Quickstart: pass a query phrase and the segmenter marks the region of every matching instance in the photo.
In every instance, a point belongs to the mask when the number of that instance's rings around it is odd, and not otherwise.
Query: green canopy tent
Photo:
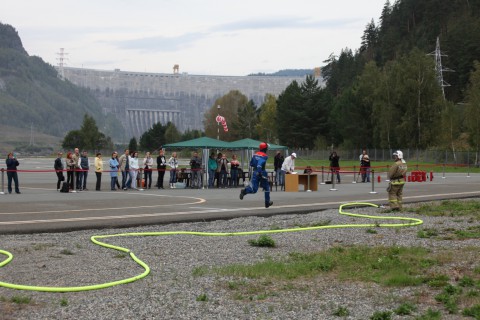
[[[194,139],[175,143],[167,144],[163,146],[164,148],[175,149],[191,148],[204,149],[209,149],[213,148],[218,149],[231,149],[231,143],[207,137],[202,137]]]
[[[175,143],[173,143],[164,145],[163,148],[168,149],[183,149],[187,148],[194,149],[202,149],[202,164],[204,168],[204,173],[203,184],[204,188],[207,180],[206,176],[208,169],[208,161],[210,149],[231,149],[231,143],[207,137],[202,137],[194,139]]]
[[[250,138],[247,138],[239,140],[230,143],[230,148],[233,149],[243,149],[247,150],[258,149],[259,145],[262,141],[255,140]],[[288,150],[288,147],[269,143],[269,150]]]

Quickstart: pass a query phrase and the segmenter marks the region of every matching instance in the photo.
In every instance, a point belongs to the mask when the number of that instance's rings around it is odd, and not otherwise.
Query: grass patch
[[[205,302],[207,302],[209,300],[207,295],[203,293],[204,294],[199,294],[201,295],[197,296],[196,301]]]
[[[68,300],[66,298],[62,298],[60,301],[60,306],[64,307],[67,306],[68,306]]]
[[[425,283],[428,279],[426,275],[429,268],[440,263],[436,256],[430,254],[427,249],[415,247],[411,248],[401,247],[366,247],[357,246],[345,248],[332,248],[323,252],[307,254],[301,253],[292,253],[286,258],[278,261],[268,258],[264,261],[250,265],[243,265],[237,264],[213,269],[217,274],[257,279],[262,278],[273,280],[278,279],[289,280],[304,277],[312,277],[324,273],[332,273],[340,280],[369,281],[388,286],[413,286]]]
[[[74,254],[71,250],[67,249],[64,249],[60,251],[60,254],[67,255],[74,255]]]
[[[411,209],[416,213],[427,216],[439,216],[462,217],[466,216],[473,217],[476,221],[480,220],[480,202],[473,200],[466,201],[452,200],[446,200],[436,204],[423,204],[418,207]]]
[[[480,237],[480,225],[478,225],[476,226],[469,227],[465,230],[458,230],[454,232],[458,239],[464,240],[465,239],[479,239]]]
[[[373,320],[388,320],[392,319],[392,312],[388,311],[377,311],[368,319]]]
[[[401,304],[398,308],[394,310],[394,313],[398,315],[410,315],[415,311],[417,310],[416,306],[408,302]]]
[[[275,242],[272,238],[267,235],[261,235],[257,240],[253,239],[248,240],[248,242],[251,246],[264,247],[274,247],[276,246]]]
[[[470,317],[477,319],[480,319],[480,304],[478,304],[474,306],[473,307],[464,309],[462,313],[462,315]]]
[[[447,285],[449,280],[450,280],[448,276],[443,274],[437,274],[439,275],[434,275],[426,278],[426,283],[431,287],[435,288],[439,288],[443,287]]]
[[[459,306],[458,305],[459,296],[462,292],[462,288],[456,287],[452,285],[448,285],[443,289],[442,293],[439,294],[435,296],[435,300],[442,303],[449,313],[454,314],[458,313]]]
[[[447,228],[439,230],[432,228],[425,228],[417,232],[417,237],[425,239],[430,238],[441,240],[459,240],[476,239],[480,239],[480,225],[476,226],[471,226],[466,228],[466,230],[456,230],[452,228]]]
[[[437,230],[433,228],[425,228],[417,232],[417,237],[420,238],[430,238],[438,236],[439,234],[438,230]]]
[[[429,308],[426,313],[420,316],[415,318],[415,320],[441,320],[441,312],[437,310],[433,310]]]
[[[9,300],[13,303],[20,304],[29,304],[31,301],[31,297],[25,296],[14,296]]]
[[[340,306],[331,314],[338,317],[346,317],[350,315],[350,313],[348,309],[346,307]]]

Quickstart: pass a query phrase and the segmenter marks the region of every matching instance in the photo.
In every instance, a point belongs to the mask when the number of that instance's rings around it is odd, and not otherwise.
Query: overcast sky
[[[125,71],[172,73],[174,64],[180,65],[180,72],[210,75],[243,75],[260,72],[270,73],[283,69],[312,69],[317,66],[321,66],[331,53],[338,55],[343,48],[358,49],[365,26],[373,19],[377,22],[386,0],[244,0],[240,1],[218,0],[0,0],[0,22],[11,25],[17,30],[28,53],[39,56],[52,65],[58,65],[58,53],[62,47],[67,54],[66,66],[111,70],[118,68]]]

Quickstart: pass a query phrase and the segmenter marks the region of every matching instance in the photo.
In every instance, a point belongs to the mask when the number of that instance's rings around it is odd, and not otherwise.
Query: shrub
[[[248,243],[253,246],[262,247],[275,247],[276,245],[274,240],[270,237],[266,235],[262,235],[256,240],[252,239],[248,240]]]

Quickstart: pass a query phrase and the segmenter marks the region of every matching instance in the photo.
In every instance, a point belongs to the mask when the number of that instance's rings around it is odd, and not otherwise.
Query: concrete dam
[[[203,130],[204,113],[214,105],[216,99],[226,94],[232,90],[237,90],[255,102],[258,107],[262,104],[267,93],[277,96],[289,85],[295,80],[300,84],[305,81],[305,77],[255,76],[221,76],[191,75],[183,73],[166,74],[162,73],[149,73],[121,71],[117,69],[112,71],[65,67],[61,70],[64,77],[77,86],[89,88],[100,103],[104,114],[114,114],[125,129],[127,139],[134,137],[138,138],[155,124],[159,122],[163,125],[170,121],[182,132],[195,129]]]

